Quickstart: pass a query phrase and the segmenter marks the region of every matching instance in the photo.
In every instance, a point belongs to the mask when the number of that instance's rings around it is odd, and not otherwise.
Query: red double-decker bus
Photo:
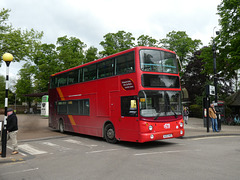
[[[171,51],[159,48],[151,47],[136,47],[131,49],[97,60],[51,75],[50,79],[49,98],[49,126],[62,132],[67,131],[101,137],[105,138],[107,142],[113,143],[120,141],[144,142],[179,137],[184,135],[184,126],[182,114],[181,95],[181,90],[177,62],[175,53]]]

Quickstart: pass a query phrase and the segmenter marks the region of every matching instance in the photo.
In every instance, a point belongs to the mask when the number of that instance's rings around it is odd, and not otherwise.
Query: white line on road
[[[26,156],[27,156],[25,153],[19,152],[21,155]],[[13,148],[9,146],[6,147],[10,149],[13,150]]]
[[[128,149],[130,148],[124,148],[122,149],[111,149],[101,150],[95,151],[85,152],[88,154],[96,153],[107,152],[121,150]]]
[[[27,169],[25,170],[12,172],[4,173],[1,175],[7,175],[11,174],[22,173],[32,171],[38,170],[40,168],[35,168],[31,169]]]
[[[20,149],[27,152],[28,153],[32,155],[35,155],[47,153],[46,151],[43,151],[36,149],[30,145],[28,144],[23,144],[18,146],[19,148]]]
[[[70,143],[81,145],[84,146],[89,147],[92,148],[90,147],[95,147],[98,145],[91,145],[85,144],[80,141],[75,140],[71,139],[66,139],[68,140],[63,140]]]
[[[48,145],[46,146],[54,147],[58,149],[58,151],[65,151],[70,150],[70,148],[64,147],[61,146],[50,142],[42,142],[43,145]]]
[[[197,140],[201,140],[210,139],[223,138],[227,138],[231,137],[229,138],[236,137],[240,137],[238,136],[213,136],[209,137],[204,137],[198,138],[188,139],[191,140],[196,141]]]
[[[163,154],[178,153],[192,151],[202,151],[198,149],[196,150],[184,150],[170,151],[164,151],[156,152],[142,153],[134,154],[134,156],[140,156],[147,155],[162,154]]]

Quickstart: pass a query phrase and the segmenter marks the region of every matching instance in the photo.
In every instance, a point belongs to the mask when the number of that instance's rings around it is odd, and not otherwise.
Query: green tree
[[[93,61],[99,58],[98,55],[98,49],[92,46],[88,48],[85,53],[85,59],[84,63],[86,63],[92,61]]]
[[[127,34],[125,31],[119,31],[116,33],[109,33],[104,36],[104,41],[102,41],[101,40],[100,45],[105,49],[99,53],[103,56],[106,56],[111,55],[115,53],[129,49],[133,47],[134,47],[134,42],[135,38],[133,36],[132,38],[132,33],[128,32]]]
[[[35,53],[33,57],[33,61],[35,65],[33,69],[34,79],[34,85],[37,92],[47,92],[48,90],[48,84],[50,75],[55,73],[61,71],[61,66],[57,65],[59,64],[58,54],[57,56],[56,47],[54,44],[42,44],[42,45],[38,47],[38,49]]]
[[[220,54],[219,55],[222,62],[221,63],[224,67],[224,68],[220,70],[224,70],[229,73],[229,78],[232,77],[236,77],[237,73],[236,69],[237,70],[240,69],[240,33],[239,28],[240,30],[240,1],[238,0],[222,0],[222,1],[218,7],[218,14],[220,17],[219,21],[221,28],[220,34],[216,39],[217,46],[219,50]]]
[[[84,61],[84,49],[86,46],[80,39],[73,37],[67,38],[67,36],[63,36],[65,37],[59,37],[57,41],[57,49],[59,61],[59,64],[57,65],[61,66],[61,68],[62,70],[69,69],[69,68],[77,66],[83,63]]]
[[[189,94],[189,98],[192,104],[199,103],[196,101],[198,97],[202,97],[202,96],[205,91],[205,86],[207,82],[208,82],[210,78],[207,72],[204,72],[204,65],[205,63],[201,57],[200,59],[200,54],[202,53],[202,50],[201,50],[194,52],[193,56],[190,58],[185,70],[184,74],[181,77],[182,82],[182,86],[186,88],[188,90]]]
[[[31,56],[34,51],[35,47],[36,44],[40,43],[40,39],[42,38],[43,34],[43,32],[38,33],[40,32],[34,31],[32,28],[30,31],[28,30],[15,29],[10,25],[9,25],[5,22],[8,20],[10,11],[9,9],[2,9],[0,12],[0,45],[1,43],[0,50],[0,55],[2,55],[7,52],[11,53],[14,57],[14,61],[20,62],[18,61],[24,60],[31,59]],[[0,65],[1,67],[1,62]]]
[[[15,84],[16,89],[16,93],[18,98],[23,102],[26,100],[29,104],[29,106],[32,99],[33,98],[27,97],[26,97],[23,95],[34,93],[33,82],[33,78],[34,66],[33,66],[28,62],[24,64],[22,69],[20,70],[18,75],[21,77],[17,80],[16,86]]]
[[[186,63],[189,58],[199,47],[202,43],[201,44],[201,40],[196,40],[198,39],[193,40],[183,31],[171,31],[173,32],[169,32],[164,39],[160,39],[160,46],[163,46],[161,47],[177,52],[175,53],[179,56],[180,60],[183,64]]]
[[[2,40],[3,33],[4,34],[8,32],[8,30],[12,27],[5,22],[8,20],[10,11],[9,9],[5,9],[3,8],[0,12],[0,36]]]
[[[140,46],[146,46],[153,47],[157,47],[157,40],[147,35],[141,35],[137,40],[137,45]]]

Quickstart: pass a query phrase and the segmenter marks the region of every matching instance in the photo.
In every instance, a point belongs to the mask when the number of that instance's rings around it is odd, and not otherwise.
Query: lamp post
[[[2,152],[1,156],[4,157],[6,157],[6,152],[7,136],[7,128],[6,130],[7,122],[7,116],[8,100],[8,95],[9,79],[9,66],[11,62],[13,59],[13,55],[9,53],[5,53],[2,57],[3,61],[4,60],[6,64],[6,86],[5,91],[6,89],[5,102],[5,113],[3,126],[2,135]]]
[[[218,102],[217,91],[218,93],[217,88],[217,76],[216,61],[216,44],[215,44],[214,31],[216,27],[214,27],[213,32],[213,49],[212,47],[213,55],[213,64],[214,62],[213,66],[214,70],[213,68],[214,72],[214,78],[215,94],[215,103],[217,104]],[[219,130],[221,130],[221,120],[220,122],[218,117],[217,115],[217,120],[219,124],[218,127],[219,125]],[[215,32],[217,36],[218,35],[219,35],[220,32],[218,31]]]
[[[214,32],[213,33],[213,49],[212,47],[213,53],[213,60],[214,66],[213,64],[214,72],[214,79],[215,93],[215,102],[216,104],[218,100],[217,95],[217,77],[216,62],[216,47],[215,43]],[[216,31],[216,35],[219,35],[219,31]],[[214,27],[213,31],[214,31],[216,27]]]

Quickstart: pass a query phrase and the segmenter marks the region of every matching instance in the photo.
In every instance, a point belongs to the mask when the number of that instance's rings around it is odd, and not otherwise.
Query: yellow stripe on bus
[[[58,88],[60,87],[56,88],[59,96],[61,99],[61,100],[65,100],[65,99],[62,92],[60,88]]]
[[[72,116],[73,115],[68,115],[68,119],[69,118],[72,125],[76,125],[76,124]]]

